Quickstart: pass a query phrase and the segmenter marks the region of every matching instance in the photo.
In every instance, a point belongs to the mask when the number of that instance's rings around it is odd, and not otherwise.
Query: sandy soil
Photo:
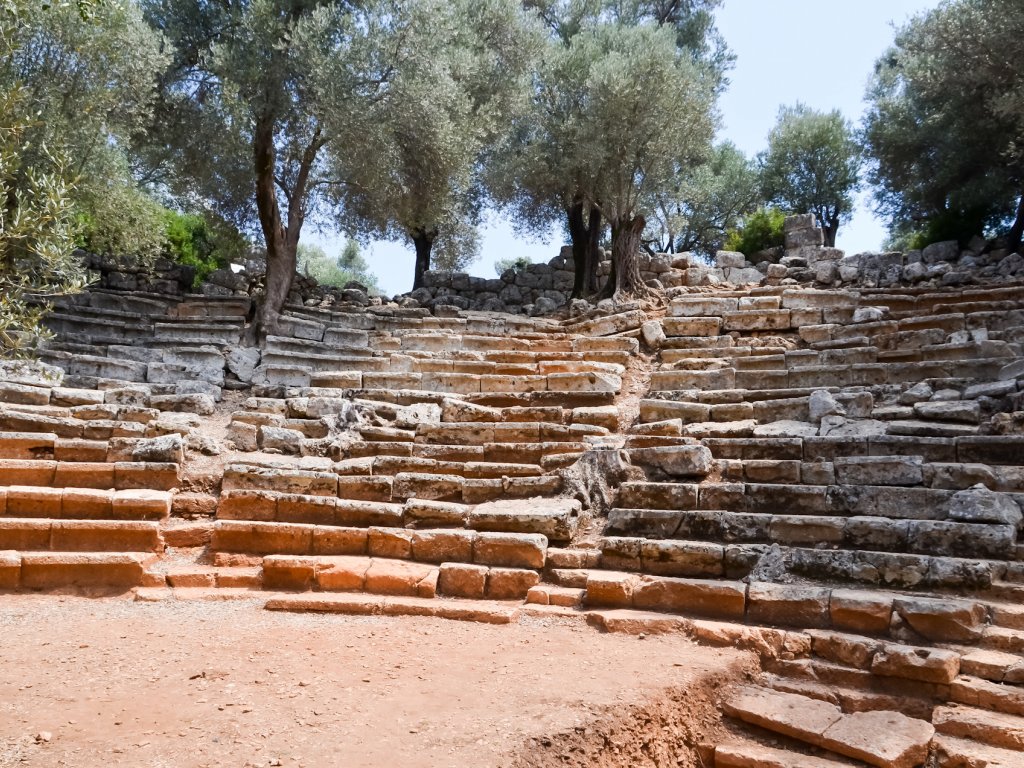
[[[0,596],[0,766],[159,767],[346,766],[653,765],[658,749],[675,754],[673,765],[700,765],[684,745],[651,745],[663,736],[692,742],[720,727],[712,704],[714,690],[749,666],[750,660],[741,652],[697,647],[679,636],[647,637],[602,634],[586,626],[557,619],[528,618],[506,627],[416,618],[401,619],[279,614],[261,610],[262,601],[139,604],[127,597],[98,599],[37,595]]]

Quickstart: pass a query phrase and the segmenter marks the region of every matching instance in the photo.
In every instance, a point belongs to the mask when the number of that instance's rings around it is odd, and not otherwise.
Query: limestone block
[[[440,566],[438,586],[438,592],[449,596],[473,599],[482,599],[485,595],[487,576],[490,569],[485,566],[459,563],[445,563]]]
[[[540,576],[536,571],[523,569],[492,567],[487,574],[485,594],[487,598],[498,600],[524,600],[531,589],[539,584]]]
[[[632,603],[637,609],[664,611],[725,619],[742,620],[746,605],[745,586],[740,582],[660,577],[644,577],[640,580],[632,583],[633,596]],[[591,583],[588,579],[588,602],[590,602]]]
[[[923,459],[917,456],[879,456],[875,457],[839,457],[835,459],[834,466],[837,482],[846,485],[875,485],[908,486],[920,485],[923,481]]]
[[[483,532],[478,534],[474,544],[473,559],[476,564],[495,566],[538,569],[544,567],[547,537],[537,534],[520,534]]]
[[[763,583],[752,583],[748,589],[748,619],[757,622],[805,627],[828,627],[830,594],[829,590],[825,588]]]
[[[669,305],[669,315],[674,318],[691,317],[719,317],[726,312],[738,310],[738,298],[719,297],[687,296],[675,299]]]
[[[895,611],[904,622],[919,635],[933,642],[975,643],[980,637],[987,623],[988,616],[983,604],[964,600],[917,597],[897,597],[894,602]]]
[[[636,449],[629,452],[634,463],[651,466],[671,476],[678,477],[704,477],[710,472],[713,459],[711,451],[703,445],[681,445],[652,448]]]
[[[1024,517],[1019,506],[1009,496],[994,492],[980,484],[954,494],[950,501],[948,517],[953,520],[971,523],[998,523],[1012,525],[1019,528]]]
[[[753,310],[730,312],[724,313],[722,317],[722,328],[727,331],[785,330],[791,328],[791,315],[788,309],[782,310]]]
[[[874,657],[871,668],[872,674],[946,685],[951,683],[959,673],[960,656],[955,652],[937,648],[926,648],[889,644],[881,647]]]

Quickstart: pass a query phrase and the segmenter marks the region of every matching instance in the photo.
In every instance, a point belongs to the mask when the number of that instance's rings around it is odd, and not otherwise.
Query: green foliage
[[[496,274],[500,277],[508,270],[512,270],[518,272],[526,270],[532,263],[527,257],[523,256],[515,257],[511,256],[503,259],[499,259],[495,261],[494,266]]]
[[[760,180],[754,164],[733,144],[725,142],[716,147],[708,160],[682,170],[673,189],[657,191],[646,204],[652,212],[644,240],[656,242],[657,250],[675,252],[693,251],[709,256],[722,249],[727,233],[736,228],[743,217],[753,212],[760,198]]]
[[[966,225],[973,211],[983,211],[985,222],[1005,227],[1015,222],[1018,235],[1024,226],[1024,140],[1024,18],[1018,0],[951,0],[915,17],[897,32],[893,47],[878,60],[868,95],[870,105],[863,131],[867,150],[874,162],[868,179],[875,185],[879,210],[889,218],[893,235],[932,225],[948,234],[959,229],[942,222],[963,218]]]
[[[644,179],[645,209],[651,213],[654,190],[670,195],[678,186],[675,176],[705,157],[707,146],[694,153],[690,137],[710,135],[711,103],[722,87],[733,58],[714,26],[714,11],[720,0],[681,0],[677,2],[652,2],[648,0],[529,0],[524,4],[535,10],[551,33],[538,69],[539,85],[530,110],[514,123],[488,165],[488,185],[493,198],[512,209],[518,229],[545,233],[579,199],[594,200],[600,196],[596,186],[604,161],[621,167],[617,179],[633,171],[642,179],[647,167],[629,167],[632,150],[647,143],[652,128],[644,125],[618,146],[618,157],[599,158],[602,153],[614,153],[623,133],[629,134],[634,112],[661,123],[666,133],[662,147],[672,145],[665,155],[671,178]],[[646,82],[640,58],[660,55],[682,68],[687,61],[692,68],[671,84],[656,77]],[[634,104],[622,99],[617,106],[609,99],[602,104],[595,98],[599,73],[620,83],[619,97],[633,95]],[[612,38],[620,34],[634,37],[638,46],[648,45],[641,37],[658,37],[653,50],[619,50],[630,43],[612,43]],[[618,115],[609,114],[589,137],[583,128],[599,112],[609,113],[622,108]],[[664,97],[679,99],[674,110],[665,114]],[[676,61],[667,51],[674,47]]]
[[[0,82],[0,202],[0,295],[0,355],[22,355],[48,334],[41,324],[46,311],[45,297],[79,291],[86,285],[86,273],[80,260],[75,257],[75,216],[72,197],[75,188],[70,181],[66,157],[45,147],[27,148],[27,137],[35,128],[38,117],[28,89],[15,79]],[[9,65],[12,58],[19,55],[19,34],[30,7],[28,3],[5,0],[0,9],[0,64]],[[25,155],[31,155],[33,164],[26,163]]]
[[[828,113],[817,112],[801,104],[791,107],[782,107],[777,123],[768,136],[768,150],[761,156],[763,185],[766,199],[787,210],[796,213],[814,213],[819,225],[825,230],[826,245],[834,246],[837,228],[851,217],[853,206],[853,194],[859,188],[860,150],[851,125],[838,110]]]
[[[517,0],[420,0],[408,4],[407,55],[398,60],[392,71],[388,92],[359,115],[358,128],[342,128],[353,138],[330,148],[333,175],[346,181],[334,189],[348,230],[360,235],[400,240],[423,236],[436,242],[432,266],[442,269],[462,269],[478,256],[475,227],[479,219],[483,190],[478,178],[481,156],[502,132],[527,97],[530,67],[541,38]],[[332,111],[330,123],[348,125],[353,113],[346,105],[344,112]],[[330,77],[330,62],[324,62],[321,74]]]
[[[148,194],[136,186],[117,179],[107,183],[92,178],[75,202],[80,224],[79,245],[90,252],[149,263],[163,252],[164,245],[164,208]]]
[[[26,180],[29,170],[48,174],[53,152],[68,159],[63,172],[74,184],[68,191],[84,229],[79,239],[97,252],[150,259],[159,254],[162,243],[159,205],[140,189],[132,173],[128,150],[129,139],[143,131],[151,113],[157,75],[166,62],[159,37],[147,26],[134,0],[61,0],[48,3],[20,2],[17,23],[5,31],[10,40],[9,53],[0,60],[0,89],[20,87],[26,112],[34,117],[23,127],[19,178],[12,181],[16,186]]]
[[[977,235],[990,232],[993,222],[989,211],[982,208],[977,208],[969,211],[944,211],[929,218],[922,227],[900,232],[892,232],[886,247],[893,250],[920,250],[932,243],[948,241],[956,241],[965,247],[971,239]]]
[[[358,243],[353,240],[347,240],[340,256],[332,260],[321,246],[300,243],[298,255],[298,268],[301,273],[316,280],[320,284],[342,289],[352,282],[362,284],[372,293],[380,293],[376,276],[369,271],[369,266],[361,254]]]
[[[552,145],[559,147],[568,164],[588,180],[586,193],[613,227],[634,217],[646,196],[672,186],[679,168],[706,157],[714,127],[712,108],[714,95],[713,84],[677,47],[673,31],[648,25],[635,27],[601,24],[583,29],[568,45],[551,51],[542,74],[540,95],[541,103],[570,104],[560,127],[553,126]]]
[[[729,232],[724,244],[724,250],[737,251],[749,257],[760,251],[784,245],[784,222],[786,215],[783,211],[777,208],[761,208],[744,219],[742,226]]]
[[[164,253],[177,263],[194,267],[197,271],[193,286],[198,288],[213,270],[225,268],[235,261],[243,260],[250,246],[249,241],[231,225],[209,212],[201,214],[186,214],[164,209],[162,230]]]

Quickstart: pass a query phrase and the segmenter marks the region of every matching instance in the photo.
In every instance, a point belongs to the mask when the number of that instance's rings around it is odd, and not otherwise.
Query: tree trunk
[[[635,299],[654,298],[653,291],[644,283],[639,270],[639,253],[642,235],[646,225],[645,219],[641,214],[634,218],[612,223],[612,272],[601,294],[601,298],[611,298],[618,303]]]
[[[426,232],[422,230],[417,230],[410,234],[415,250],[415,261],[413,291],[424,286],[424,273],[430,269],[431,263],[431,253],[433,244],[436,238],[436,232]]]
[[[274,124],[272,118],[262,117],[257,123],[254,138],[254,158],[256,177],[256,205],[267,253],[267,269],[265,279],[265,294],[257,310],[255,322],[252,330],[253,341],[261,341],[267,334],[275,333],[280,313],[291,287],[295,272],[296,250],[288,247],[294,238],[297,247],[297,237],[290,237],[283,222],[275,188],[275,171]]]
[[[587,250],[587,256],[585,270],[585,289],[586,295],[595,295],[599,289],[598,267],[600,259],[599,255],[602,226],[602,214],[596,206],[592,206],[589,212]]]
[[[823,243],[825,247],[834,248],[835,246],[837,234],[839,226],[839,214],[838,213],[827,215],[818,215],[817,217],[823,230]]]
[[[1008,234],[1008,247],[1011,252],[1020,252],[1020,247],[1024,238],[1024,194],[1022,194],[1018,206],[1014,222]]]
[[[272,115],[261,115],[257,121],[253,142],[256,177],[256,196],[257,210],[267,249],[267,270],[265,278],[265,294],[256,314],[255,321],[248,331],[247,340],[251,343],[262,342],[266,336],[277,332],[278,320],[293,283],[297,264],[297,248],[304,219],[310,173],[314,165],[318,151],[324,144],[320,127],[316,129],[309,144],[304,149],[292,187],[281,186],[287,193],[287,221],[283,220],[278,198],[274,136],[275,120]]]
[[[838,228],[838,224],[831,224],[831,223],[823,229],[824,245],[825,247],[834,248],[835,246]]]
[[[581,199],[577,199],[566,211],[574,264],[574,282],[571,298],[581,299],[598,291],[597,267],[602,213],[595,207],[588,207]],[[586,212],[586,221],[583,219]]]

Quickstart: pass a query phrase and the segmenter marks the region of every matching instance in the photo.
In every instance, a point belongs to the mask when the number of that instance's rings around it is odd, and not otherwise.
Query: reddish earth
[[[495,626],[419,618],[373,618],[269,613],[260,601],[135,603],[128,597],[95,599],[36,595],[5,595],[0,601],[0,766],[138,767],[373,766],[700,766],[690,746],[721,731],[714,705],[714,692],[752,667],[750,657],[736,650],[701,648],[679,636],[639,637],[604,634],[584,625],[556,618],[522,618],[517,625]]]

